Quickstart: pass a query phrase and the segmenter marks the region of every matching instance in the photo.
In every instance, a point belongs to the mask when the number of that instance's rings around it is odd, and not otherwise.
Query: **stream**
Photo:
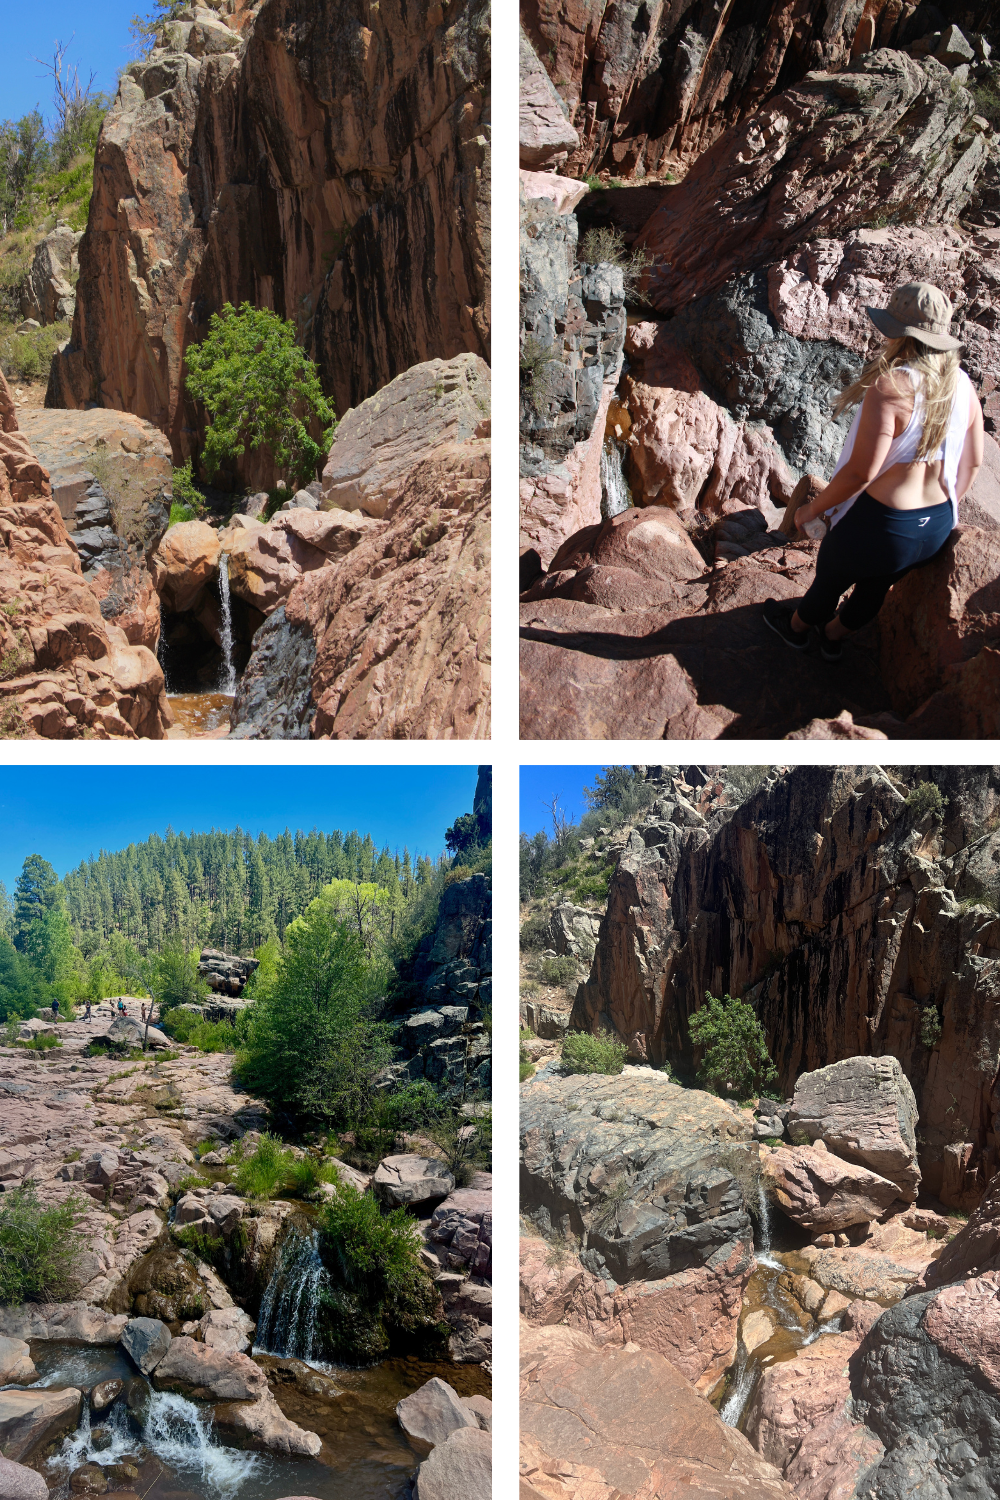
[[[769,1201],[763,1185],[759,1183],[755,1245],[756,1267],[744,1292],[744,1317],[759,1309],[767,1311],[774,1325],[772,1336],[748,1353],[741,1336],[736,1360],[719,1397],[714,1400],[724,1423],[743,1430],[751,1397],[763,1370],[773,1362],[793,1359],[798,1351],[823,1335],[840,1331],[840,1315],[819,1324],[800,1311],[797,1304],[779,1283],[786,1273],[809,1275],[810,1267],[798,1252],[803,1242],[800,1236],[796,1244],[790,1244],[797,1228],[783,1216],[779,1237],[789,1241],[783,1248],[776,1248]]]
[[[178,693],[168,692],[168,698],[174,717],[174,723],[167,733],[167,738],[222,738],[228,736],[230,725],[230,717],[234,696],[220,692],[204,692]]]

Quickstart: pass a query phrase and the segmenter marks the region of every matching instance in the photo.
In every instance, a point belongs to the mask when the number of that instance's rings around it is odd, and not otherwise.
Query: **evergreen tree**
[[[198,955],[187,950],[180,932],[173,932],[165,941],[156,964],[153,992],[161,1007],[165,1010],[181,1004],[200,1004],[209,993],[209,986],[198,972]]]
[[[26,935],[32,924],[44,916],[54,896],[58,881],[55,871],[50,863],[38,854],[32,854],[25,859],[15,887],[13,923],[15,947],[23,950]]]

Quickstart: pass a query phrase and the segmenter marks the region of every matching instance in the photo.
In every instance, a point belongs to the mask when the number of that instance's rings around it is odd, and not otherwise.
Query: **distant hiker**
[[[51,1003],[51,1007],[54,1019],[58,1019],[59,1005],[58,998],[54,998]]]
[[[141,1006],[141,1020],[144,1025],[146,1021],[146,1007],[144,1003]]]
[[[888,341],[833,406],[835,415],[860,402],[831,481],[818,497],[795,513],[798,529],[829,512],[830,528],[819,548],[814,582],[798,604],[770,599],[764,605],[764,620],[791,648],[805,650],[815,627],[823,658],[840,661],[842,639],[875,619],[891,586],[915,567],[936,557],[958,523],[958,503],[970,488],[984,458],[984,416],[972,383],[959,365],[960,342],[949,333],[953,309],[946,294],[926,282],[896,287],[887,309],[866,308],[867,315]],[[849,598],[838,608],[838,601],[854,585]]]
[[[90,1024],[91,1020],[91,1000],[88,998],[86,1002],[85,1013],[85,1021]]]

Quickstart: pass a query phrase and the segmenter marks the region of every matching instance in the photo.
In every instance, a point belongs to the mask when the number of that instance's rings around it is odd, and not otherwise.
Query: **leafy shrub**
[[[690,1035],[695,1046],[705,1049],[698,1076],[722,1093],[732,1090],[740,1100],[760,1093],[764,1086],[777,1080],[777,1071],[769,1054],[763,1029],[750,1005],[727,994],[721,1000],[706,992],[706,1005],[688,1019]]]
[[[644,247],[627,248],[622,231],[610,226],[586,230],[579,243],[579,258],[581,263],[591,265],[608,264],[622,268],[626,299],[645,303],[649,299],[638,289],[642,276],[651,263],[652,257]]]
[[[355,1146],[350,1155],[356,1165],[368,1167],[393,1151],[401,1134],[414,1128],[426,1129],[447,1110],[436,1090],[425,1080],[417,1080],[391,1092],[383,1091],[373,1093],[362,1117],[354,1126]]]
[[[48,1035],[39,1035],[29,1040],[16,1040],[13,1045],[28,1050],[43,1052],[62,1047],[62,1042],[56,1036]]]
[[[179,1180],[174,1191],[178,1197],[191,1190],[208,1186],[210,1180],[196,1173],[189,1173]]]
[[[425,1122],[420,1128],[441,1150],[445,1163],[454,1176],[458,1187],[467,1186],[477,1168],[490,1169],[492,1134],[492,1109],[484,1106],[481,1113],[472,1118],[450,1109],[443,1110],[437,1119]]]
[[[534,1075],[535,1069],[535,1065],[525,1047],[522,1044],[519,1049],[519,1081],[522,1082]]]
[[[227,1021],[213,1022],[206,1021],[198,1012],[184,1009],[175,1009],[168,1012],[161,1022],[161,1028],[173,1039],[183,1044],[194,1046],[207,1053],[235,1052],[239,1041],[239,1028]]]
[[[575,959],[568,955],[560,957],[543,959],[541,963],[540,972],[542,980],[546,985],[568,988],[576,982],[578,975],[578,965]]]
[[[519,379],[521,396],[526,405],[537,410],[548,395],[550,384],[550,367],[558,362],[553,355],[551,348],[532,336],[527,336],[522,345],[519,357]]]
[[[335,412],[324,396],[315,364],[295,342],[295,326],[268,309],[256,309],[244,302],[238,312],[229,302],[211,318],[206,339],[186,350],[187,391],[204,405],[210,419],[201,463],[210,481],[223,461],[268,446],[279,469],[286,471],[293,484],[305,484],[315,477],[319,463],[326,458],[335,422]],[[307,426],[317,420],[324,429],[321,443],[312,438]]]
[[[70,336],[70,324],[59,322],[18,334],[12,325],[0,326],[0,368],[7,379],[15,382],[47,380],[50,366],[57,347]]]
[[[339,1182],[339,1173],[335,1162],[318,1160],[314,1157],[307,1155],[304,1159],[292,1161],[286,1172],[285,1181],[285,1189],[305,1198],[315,1193],[321,1184],[330,1184]]]
[[[183,519],[188,520],[197,518],[204,512],[205,506],[204,495],[194,480],[192,470],[192,460],[188,459],[184,465],[173,468],[172,479],[172,491],[173,501],[171,509],[171,519],[175,509],[181,509],[187,512]],[[170,524],[175,524],[172,518]]]
[[[84,1246],[84,1239],[77,1231],[77,1226],[93,1204],[75,1195],[63,1203],[46,1209],[40,1204],[34,1183],[30,1180],[0,1196],[0,1305],[16,1306],[28,1301],[41,1302],[62,1300],[74,1291],[74,1266]]]
[[[930,1050],[936,1047],[942,1034],[942,1021],[935,1006],[927,1006],[922,1010],[920,1028],[920,1036],[922,1044]]]
[[[564,1040],[561,1054],[564,1071],[577,1074],[599,1074],[616,1075],[622,1073],[628,1048],[608,1031],[595,1036],[588,1033],[568,1033]]]
[[[437,1293],[420,1262],[421,1237],[415,1220],[400,1208],[383,1215],[374,1197],[345,1185],[321,1208],[318,1218],[321,1254],[331,1278],[321,1297],[319,1320],[321,1335],[329,1357],[356,1365],[360,1358],[375,1361],[390,1353],[432,1352],[442,1347],[449,1330],[439,1328],[433,1317]]]
[[[168,523],[168,529],[178,524],[181,524],[193,520],[197,518],[194,512],[188,507],[173,501],[170,509]]]
[[[905,805],[918,821],[928,813],[941,817],[949,799],[943,797],[939,787],[933,782],[922,782],[909,793],[905,800]]]
[[[1000,91],[995,80],[989,79],[971,85],[971,90],[975,103],[977,112],[989,121],[994,130],[1000,130]]]
[[[749,798],[762,784],[773,768],[769,765],[733,765],[725,767],[724,776],[727,791],[732,799],[737,800],[741,803]]]
[[[176,1240],[196,1257],[210,1266],[220,1264],[225,1247],[221,1237],[210,1237],[194,1226],[189,1225],[181,1228],[174,1228],[172,1232]]]
[[[243,1157],[239,1156],[238,1149],[230,1154],[230,1160],[237,1156],[234,1184],[241,1195],[251,1199],[265,1200],[271,1198],[287,1176],[292,1158],[278,1137],[266,1132],[261,1137],[251,1155]]]
[[[524,921],[520,927],[520,948],[526,951],[547,949],[551,942],[550,924],[544,913],[537,913]]]

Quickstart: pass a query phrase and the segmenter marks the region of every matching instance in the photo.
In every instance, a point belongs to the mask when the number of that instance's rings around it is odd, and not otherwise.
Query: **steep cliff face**
[[[957,8],[879,0],[773,0],[722,5],[705,0],[521,0],[521,21],[563,102],[581,143],[562,170],[576,176],[606,169],[619,178],[641,179],[687,165],[776,91],[799,81],[810,69],[836,69],[873,48],[902,47],[952,20],[974,31],[990,23],[993,7],[987,0]]]
[[[577,993],[573,1023],[587,1030],[609,1025],[629,1043],[634,1056],[692,1066],[687,1020],[706,994],[730,993],[751,1000],[763,1024],[786,1092],[800,1073],[856,1054],[898,1057],[913,1087],[919,1109],[920,1162],[927,1188],[959,1207],[974,1200],[997,1165],[998,1059],[1000,1055],[1000,919],[997,915],[1000,862],[1000,778],[993,767],[908,769],[906,781],[934,780],[948,799],[942,826],[930,816],[919,819],[905,806],[905,786],[878,768],[798,767],[773,776],[734,812],[714,803],[701,811],[692,792],[669,787],[644,824],[635,831],[613,878],[590,979]]]
[[[273,308],[294,322],[341,414],[417,361],[488,349],[489,9],[484,0],[410,4],[403,0],[266,0],[257,10],[229,15],[227,0],[210,9],[195,7],[166,29],[163,46],[125,75],[99,141],[89,224],[80,248],[81,271],[71,343],[53,365],[48,404],[78,407],[90,401],[143,415],[167,433],[178,461],[196,447],[195,415],[181,387],[184,348],[204,335],[209,317],[227,301]]]

